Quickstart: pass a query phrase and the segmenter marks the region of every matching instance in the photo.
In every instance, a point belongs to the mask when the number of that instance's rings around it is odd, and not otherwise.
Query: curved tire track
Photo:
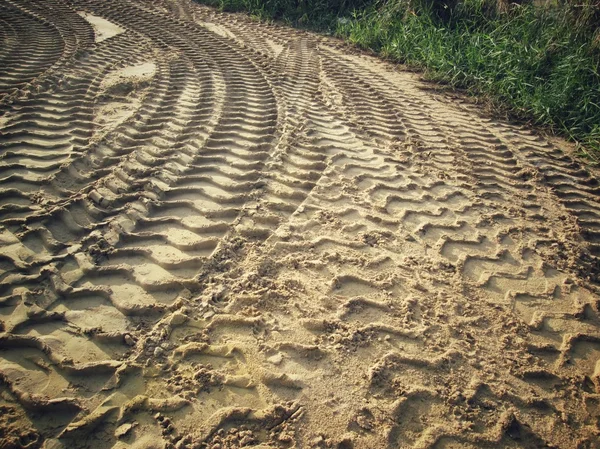
[[[8,0],[0,4],[0,131],[0,374],[2,443],[12,447],[120,447],[120,443],[174,447],[392,447],[596,447],[600,406],[600,321],[597,282],[600,211],[596,176],[555,145],[525,129],[485,118],[473,107],[432,93],[413,75],[396,71],[381,61],[355,54],[333,40],[214,11],[186,0],[142,1],[54,0],[48,3]]]

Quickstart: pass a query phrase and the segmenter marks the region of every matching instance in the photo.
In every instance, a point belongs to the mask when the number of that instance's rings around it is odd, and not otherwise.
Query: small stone
[[[322,444],[325,441],[322,435],[320,435],[311,440],[311,444],[316,445]]]
[[[213,311],[207,311],[203,316],[203,318],[207,320],[211,318],[215,315],[215,312]]]
[[[267,362],[268,362],[274,365],[278,365],[282,363],[283,359],[283,355],[280,353],[279,353],[267,358]]]
[[[42,446],[42,449],[63,449],[66,447],[57,439],[47,439]]]
[[[240,441],[240,445],[243,446],[250,445],[254,440],[251,436],[245,435]]]
[[[129,346],[133,346],[135,345],[135,341],[131,335],[129,334],[125,334],[124,339],[125,344],[126,344]]]
[[[171,420],[170,419],[165,417],[165,418],[162,419],[160,423],[161,427],[166,428],[171,424]]]
[[[154,355],[155,357],[159,357],[164,353],[164,349],[163,349],[160,347],[156,347],[154,350]]]
[[[283,432],[278,436],[278,440],[284,443],[291,443],[293,442],[293,438],[287,433]]]
[[[178,326],[184,323],[188,320],[187,316],[180,312],[175,312],[170,318],[169,324],[172,326]]]
[[[336,334],[331,335],[330,338],[331,342],[335,344],[339,344],[342,340],[343,339],[342,335],[336,333]]]
[[[133,428],[133,424],[129,423],[127,423],[120,426],[115,430],[115,434],[114,434],[116,438],[122,438],[128,434],[131,430]]]

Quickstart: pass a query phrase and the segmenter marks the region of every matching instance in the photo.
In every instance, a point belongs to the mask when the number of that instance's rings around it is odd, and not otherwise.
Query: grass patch
[[[374,0],[335,0],[331,1],[317,0],[202,0],[195,0],[202,3],[215,6],[224,11],[235,12],[245,11],[262,20],[278,20],[290,25],[313,29],[320,31],[335,30],[338,18],[349,14],[354,11],[361,11],[373,5]]]
[[[247,11],[262,19],[281,20],[291,25],[309,27],[334,33],[363,48],[373,50],[390,59],[423,69],[428,78],[462,88],[490,99],[494,105],[514,115],[563,135],[580,143],[593,153],[600,155],[600,41],[600,4],[597,0],[563,1],[559,3],[509,3],[504,0],[340,0],[328,2],[316,0],[208,0],[203,2],[231,11]]]

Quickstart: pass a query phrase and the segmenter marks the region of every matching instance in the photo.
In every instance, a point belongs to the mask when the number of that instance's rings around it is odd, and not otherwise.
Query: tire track
[[[222,13],[183,0],[151,1],[54,0],[48,3],[7,0],[1,3],[0,138],[0,443],[12,447],[271,447],[360,448],[383,447],[597,447],[599,403],[600,320],[597,281],[598,190],[596,176],[555,146],[525,129],[485,118],[474,108],[429,92],[420,80],[369,57],[353,54],[334,40]]]

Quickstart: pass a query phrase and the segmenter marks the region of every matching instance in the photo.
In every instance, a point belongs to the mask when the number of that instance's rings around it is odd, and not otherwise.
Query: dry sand
[[[565,143],[553,143],[525,128],[493,120],[466,102],[437,93],[417,77],[369,56],[359,55],[332,39],[217,12],[185,1],[80,0],[1,0],[0,11],[0,449],[11,448],[261,448],[600,448],[600,332],[598,284],[600,241],[600,190],[596,176],[567,154]]]

